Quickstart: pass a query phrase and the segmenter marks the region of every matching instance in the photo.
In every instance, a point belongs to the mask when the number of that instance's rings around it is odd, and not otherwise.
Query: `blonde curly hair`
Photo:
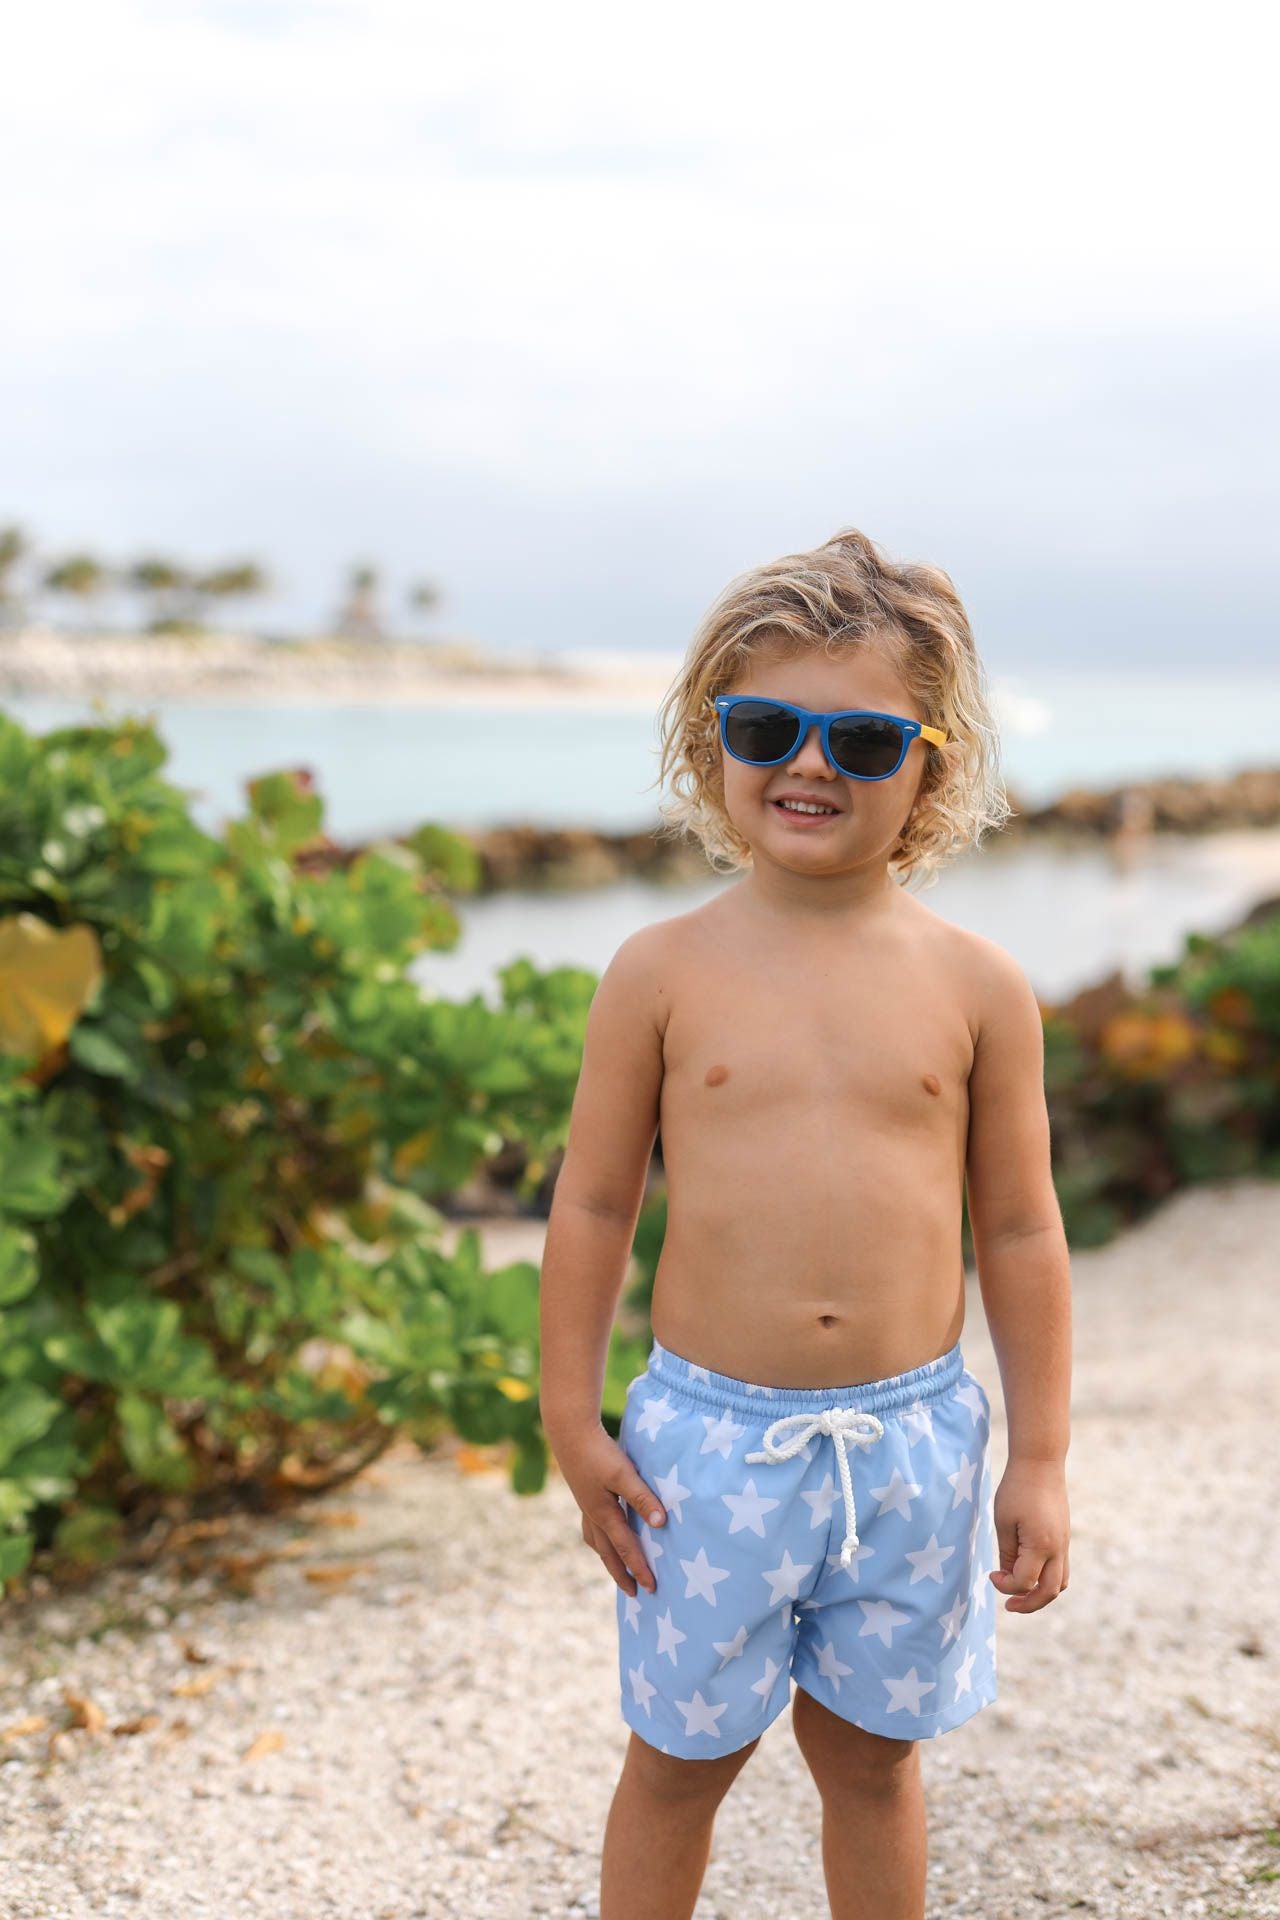
[[[884,646],[899,675],[919,702],[926,723],[949,733],[947,747],[925,744],[926,764],[915,807],[889,858],[890,872],[901,885],[920,875],[931,885],[942,863],[1006,821],[1012,812],[1000,775],[999,748],[985,678],[964,607],[948,574],[930,565],[893,562],[868,536],[848,528],[810,552],[785,557],[737,576],[722,592],[695,631],[683,666],[658,709],[661,752],[657,784],[670,781],[670,793],[659,802],[660,838],[690,834],[701,843],[714,871],[734,871],[750,864],[752,853],[725,811],[719,721],[713,702],[764,648],[796,656],[819,646],[831,654],[875,640]]]

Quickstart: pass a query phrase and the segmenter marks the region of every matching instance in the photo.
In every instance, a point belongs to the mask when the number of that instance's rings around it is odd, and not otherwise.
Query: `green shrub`
[[[473,1230],[446,1257],[437,1202],[513,1141],[524,1149],[523,1196],[534,1193],[564,1141],[595,975],[569,967],[541,974],[521,958],[500,973],[500,1005],[433,999],[407,973],[417,954],[454,945],[459,924],[443,888],[473,885],[476,859],[466,842],[435,827],[312,872],[307,859],[324,848],[321,802],[304,776],[278,772],[250,784],[248,811],[214,838],[190,819],[186,794],[160,777],[165,751],[150,725],[133,719],[33,736],[0,714],[0,1579],[19,1573],[37,1547],[73,1556],[106,1554],[166,1501],[269,1500],[342,1479],[404,1430],[427,1445],[448,1429],[473,1442],[511,1441],[513,1483],[530,1491],[547,1470],[537,1402],[537,1266],[527,1261],[485,1274]]]

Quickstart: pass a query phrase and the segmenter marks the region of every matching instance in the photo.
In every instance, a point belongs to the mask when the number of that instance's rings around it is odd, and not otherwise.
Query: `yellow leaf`
[[[243,1755],[243,1759],[247,1761],[256,1759],[267,1754],[279,1751],[285,1746],[285,1734],[279,1729],[267,1729],[258,1735]]]
[[[1118,1014],[1106,1022],[1100,1037],[1103,1053],[1133,1077],[1156,1077],[1196,1051],[1196,1030],[1184,1016],[1175,1012],[1149,1014],[1136,1010]]]
[[[0,920],[0,1050],[24,1057],[44,1055],[62,1044],[101,981],[103,970],[99,942],[93,929],[82,923],[61,930],[27,912]]]
[[[529,1382],[510,1376],[503,1376],[496,1381],[496,1385],[506,1398],[513,1401],[522,1401],[532,1397],[533,1389]]]
[[[0,1735],[3,1740],[13,1740],[34,1732],[41,1731],[48,1724],[46,1715],[37,1713],[27,1715],[6,1727]]]
[[[1248,1051],[1245,1042],[1238,1034],[1219,1028],[1211,1028],[1205,1033],[1203,1045],[1204,1053],[1216,1064],[1229,1069],[1239,1066],[1247,1059]]]
[[[492,1450],[487,1450],[464,1444],[460,1444],[454,1456],[455,1464],[461,1473],[468,1475],[491,1473],[498,1470],[498,1464]]]
[[[94,1732],[102,1730],[106,1723],[106,1714],[96,1702],[64,1685],[63,1695],[71,1711],[71,1724]]]

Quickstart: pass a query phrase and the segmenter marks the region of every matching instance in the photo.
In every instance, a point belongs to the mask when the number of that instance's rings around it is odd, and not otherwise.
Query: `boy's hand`
[[[1019,1461],[1010,1458],[994,1498],[993,1514],[1001,1567],[988,1575],[998,1591],[1015,1597],[1007,1598],[1005,1610],[1029,1613],[1045,1606],[1068,1587],[1070,1527],[1064,1465],[1050,1461]]]
[[[627,1594],[635,1595],[637,1579],[650,1593],[656,1592],[656,1582],[638,1538],[625,1517],[622,1502],[636,1510],[650,1526],[662,1525],[666,1516],[661,1502],[642,1480],[623,1448],[609,1436],[600,1424],[553,1448],[562,1472],[582,1512],[582,1537],[600,1556],[617,1585]]]

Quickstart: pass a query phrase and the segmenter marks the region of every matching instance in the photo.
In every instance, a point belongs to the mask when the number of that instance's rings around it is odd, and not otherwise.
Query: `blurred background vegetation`
[[[497,1003],[427,992],[408,970],[417,955],[457,943],[456,900],[476,889],[480,860],[466,836],[432,824],[370,844],[345,863],[325,859],[324,802],[305,773],[269,773],[249,783],[246,809],[215,836],[195,824],[154,725],[134,718],[34,732],[0,712],[0,1579],[18,1580],[33,1563],[74,1571],[123,1553],[150,1528],[238,1504],[265,1509],[357,1474],[400,1433],[428,1449],[445,1434],[501,1449],[520,1493],[543,1486],[548,1455],[538,1419],[538,1268],[527,1260],[486,1271],[474,1226],[445,1253],[441,1230],[463,1191],[503,1194],[508,1209],[545,1214],[565,1140],[595,973],[516,957],[499,970]],[[1119,975],[1044,1012],[1055,1174],[1071,1243],[1096,1245],[1188,1180],[1280,1171],[1280,912],[1273,902],[1221,937],[1189,936],[1182,957],[1129,987]],[[603,1417],[616,1433],[626,1385],[647,1356],[649,1300],[666,1218],[659,1142],[609,1362]]]

